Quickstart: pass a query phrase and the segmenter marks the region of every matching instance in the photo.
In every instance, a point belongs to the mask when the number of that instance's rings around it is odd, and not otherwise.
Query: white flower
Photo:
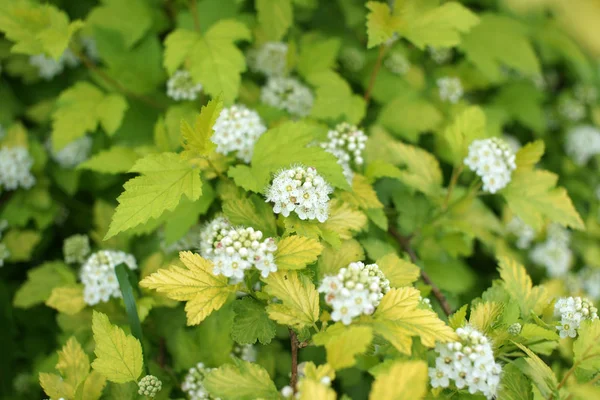
[[[391,72],[396,75],[404,75],[408,72],[411,67],[411,65],[409,61],[403,53],[397,52],[392,52],[386,59],[384,62],[385,67]]]
[[[596,301],[600,300],[600,269],[596,268],[586,267],[579,272],[578,276],[582,286],[585,291],[589,297]]]
[[[567,298],[561,298],[555,303],[554,312],[557,317],[560,317],[560,321],[556,328],[559,332],[560,337],[563,338],[569,337],[573,338],[577,336],[577,330],[583,320],[593,320],[598,319],[597,310],[588,299],[579,297],[569,297]]]
[[[372,264],[366,265],[361,262],[355,262],[349,264],[348,268],[341,268],[337,275],[324,276],[318,291],[325,294],[325,300],[333,309],[331,316],[334,321],[342,321],[343,324],[348,325],[352,322],[352,319],[360,315],[371,315],[379,304],[383,295],[390,290],[389,282],[376,264]]]
[[[121,297],[121,293],[115,271],[117,265],[124,263],[131,269],[137,269],[137,264],[135,258],[131,255],[121,251],[107,250],[101,250],[91,255],[83,265],[80,271],[80,278],[84,286],[84,299],[87,304],[94,305],[100,302],[107,302],[112,297],[117,298]]]
[[[248,52],[248,62],[249,66],[252,70],[263,74],[269,77],[276,77],[285,75],[287,64],[287,57],[288,47],[286,43],[278,42],[267,42],[258,49],[254,49]]]
[[[559,99],[558,111],[564,118],[572,122],[576,122],[580,121],[585,118],[586,114],[586,108],[584,103],[569,96]]]
[[[352,72],[357,72],[363,69],[365,65],[366,61],[365,56],[362,51],[354,47],[347,47],[342,50],[340,56],[340,60],[343,66],[348,70]]]
[[[260,271],[262,277],[266,278],[271,273],[277,271],[277,266],[274,260],[274,252],[278,249],[272,238],[263,239],[263,233],[250,227],[233,227],[225,217],[217,217],[204,228],[200,235],[200,254],[205,258],[214,262],[213,273],[231,278],[231,282],[236,283],[242,281],[245,271],[253,267]]]
[[[503,134],[503,138],[504,140],[515,154],[519,151],[522,146],[519,140],[515,137],[511,135],[507,134]]]
[[[251,162],[254,146],[259,137],[266,131],[266,127],[261,120],[259,115],[254,111],[249,109],[242,105],[234,105],[222,110],[213,127],[214,132],[211,139],[217,146],[216,152],[226,155],[231,152],[237,152],[237,157],[247,163]]]
[[[255,346],[251,344],[239,345],[236,344],[233,349],[232,354],[233,355],[245,361],[252,362],[256,362],[257,358],[257,350]]]
[[[341,123],[336,126],[334,130],[330,130],[327,135],[328,141],[319,145],[337,158],[339,163],[342,167],[344,175],[351,185],[354,174],[352,166],[361,166],[364,162],[362,155],[366,145],[367,137],[362,130],[353,125],[346,123]]]
[[[293,396],[294,392],[292,387],[288,385],[283,387],[280,392],[283,397],[287,399],[287,398],[291,398]]]
[[[566,152],[573,160],[578,165],[583,166],[594,156],[600,153],[600,130],[590,125],[580,125],[572,128],[567,132],[566,141]]]
[[[295,212],[301,220],[312,220],[316,219],[320,222],[325,222],[328,217],[328,210],[329,194],[333,193],[333,188],[318,174],[315,168],[309,167],[298,166],[290,169],[283,170],[277,173],[272,183],[267,190],[267,197],[266,201],[274,203],[273,211],[278,214],[288,217],[291,212]]]
[[[62,56],[57,61],[51,57],[44,54],[41,54],[30,56],[29,63],[39,69],[38,70],[39,76],[46,80],[50,80],[64,71],[65,66],[74,67],[78,65],[79,61],[70,49],[66,49]]]
[[[186,100],[196,100],[198,94],[202,89],[203,86],[199,83],[195,83],[187,70],[178,70],[171,76],[167,82],[167,95],[177,101]]]
[[[491,344],[488,338],[471,326],[456,329],[460,341],[444,344],[438,343],[435,348],[438,355],[435,362],[436,368],[429,368],[429,375],[432,387],[448,388],[452,382],[457,389],[466,388],[471,394],[480,393],[490,399],[495,397],[500,382],[501,366],[495,362]]]
[[[195,367],[190,368],[184,379],[184,380],[181,386],[182,391],[186,393],[190,400],[220,400],[210,395],[204,385],[204,380],[207,374],[212,371],[212,368],[205,367],[203,363],[199,362]]]
[[[449,61],[452,57],[452,48],[446,47],[437,47],[439,48],[432,47],[428,47],[428,51],[431,58],[435,63],[440,64],[444,64]]]
[[[463,162],[483,180],[483,190],[493,194],[502,189],[510,182],[512,171],[516,170],[515,157],[513,152],[503,140],[498,138],[491,138],[489,139],[475,140],[470,144],[468,155]]]
[[[33,160],[26,148],[19,146],[17,147],[3,147],[0,151],[0,186],[5,190],[15,190],[19,187],[26,189],[32,188],[36,181],[30,171],[33,164]]]
[[[551,224],[548,229],[546,241],[535,246],[530,253],[530,257],[533,262],[546,268],[548,275],[552,277],[564,276],[568,271],[571,266],[573,258],[573,254],[569,247],[570,243],[570,232],[559,225],[555,224]]]
[[[53,148],[51,140],[47,140],[47,147],[51,155],[52,159],[64,168],[73,168],[87,159],[93,143],[91,138],[87,136],[84,136],[71,142],[61,149],[56,152]]]
[[[535,238],[535,230],[530,226],[525,223],[522,219],[517,216],[513,216],[513,217],[507,225],[506,227],[508,232],[516,236],[517,238],[517,242],[516,244],[519,249],[526,249],[530,247],[532,242]]]
[[[463,94],[463,89],[462,84],[459,78],[455,77],[445,77],[437,79],[437,85],[439,89],[439,95],[441,100],[455,104],[462,98]]]
[[[303,117],[309,114],[313,104],[313,96],[309,88],[304,85],[294,78],[271,77],[261,91],[261,101],[266,104],[273,107],[284,110],[295,116]]]

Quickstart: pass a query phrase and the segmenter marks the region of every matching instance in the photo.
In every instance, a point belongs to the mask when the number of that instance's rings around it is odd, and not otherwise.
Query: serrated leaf
[[[131,171],[143,174],[127,181],[124,186],[125,191],[118,197],[119,204],[112,219],[109,229],[104,240],[111,238],[118,233],[137,226],[151,219],[160,217],[164,211],[173,211],[183,195],[193,201],[198,199],[202,193],[200,176],[199,171],[175,153],[160,153],[149,155],[137,161]]]
[[[298,400],[335,400],[337,397],[335,391],[331,388],[321,383],[311,379],[302,379],[298,384],[299,391],[298,392],[300,396]]]
[[[223,101],[218,97],[209,101],[206,105],[202,107],[200,112],[196,118],[193,128],[184,120],[181,121],[181,133],[183,148],[192,155],[198,154],[203,155],[208,155],[216,146],[211,140],[213,132],[213,127],[215,122],[223,108]]]
[[[233,303],[233,308],[235,313],[234,322],[231,332],[231,337],[239,344],[254,344],[258,341],[262,344],[269,344],[275,336],[276,330],[276,324],[270,320],[266,312],[264,304],[249,297],[246,297]]]
[[[596,319],[592,321],[586,320],[582,322],[578,330],[578,337],[575,341],[573,346],[574,358],[574,362],[577,363],[578,368],[597,371],[600,367],[600,319]]]
[[[385,372],[378,375],[373,384],[369,398],[371,400],[377,400],[381,399],[392,400],[400,400],[409,399],[414,400],[423,399],[427,392],[427,364],[423,361],[418,361],[396,362]]]
[[[334,275],[338,273],[339,269],[346,267],[352,262],[361,261],[365,259],[364,251],[359,242],[353,239],[343,241],[339,247],[340,248],[335,248],[330,245],[325,245],[318,261],[318,274],[320,278],[327,275]]]
[[[256,3],[257,16],[260,27],[265,34],[267,40],[272,41],[279,41],[283,38],[293,22],[293,12],[291,0],[257,0]]]
[[[284,270],[288,269],[301,269],[306,267],[306,265],[314,263],[323,250],[323,246],[317,240],[301,236],[290,236],[278,242],[275,254],[275,259],[278,269]]]
[[[468,304],[465,304],[448,318],[448,323],[451,328],[456,330],[456,329],[465,325],[467,321],[466,322],[466,317],[468,306]]]
[[[88,17],[87,22],[92,25],[119,32],[128,48],[132,47],[137,41],[141,39],[144,35],[152,26],[152,11],[151,6],[142,0],[129,0],[125,2],[118,0],[101,0],[102,5],[93,8]]]
[[[536,386],[544,398],[548,398],[550,396],[556,396],[558,392],[558,382],[552,370],[534,353],[529,349],[521,344],[515,343],[527,356],[517,360],[515,364],[523,373],[529,377]]]
[[[350,123],[357,124],[363,119],[366,111],[366,104],[364,100],[361,96],[354,94],[349,84],[338,74],[330,70],[311,74],[307,77],[307,81],[315,88],[315,99],[310,114],[313,118],[334,121],[342,119]]]
[[[383,205],[378,198],[376,193],[373,187],[365,176],[359,174],[355,174],[352,183],[352,191],[344,192],[341,194],[341,198],[345,201],[364,210],[373,209],[378,209],[383,208]],[[368,173],[371,164],[366,168]]]
[[[341,44],[341,40],[336,37],[326,37],[313,33],[309,33],[302,36],[300,46],[300,52],[298,56],[296,69],[301,76],[307,79],[312,75],[328,71],[335,67],[336,60]]]
[[[376,263],[385,276],[389,281],[391,287],[397,287],[407,286],[416,281],[420,275],[420,268],[412,263],[399,258],[396,254],[388,254],[377,260]]]
[[[503,366],[502,377],[502,384],[499,389],[498,398],[508,400],[532,400],[533,396],[531,392],[531,383],[519,370],[514,364],[510,364]]]
[[[248,197],[227,199],[223,204],[223,212],[232,224],[252,227],[262,232],[265,237],[273,237],[277,236],[277,229],[274,214],[270,205],[264,202],[264,200],[255,195]]]
[[[540,314],[549,301],[549,297],[546,289],[542,286],[533,287],[532,281],[525,268],[514,260],[507,257],[500,257],[498,269],[505,289],[514,301],[518,303],[520,308],[522,317],[527,318],[532,310],[536,314]]]
[[[58,311],[69,315],[73,315],[79,312],[85,308],[86,304],[83,297],[83,288],[80,284],[75,286],[67,286],[55,287],[52,291],[49,298],[46,301],[46,305],[57,310]]]
[[[465,109],[455,117],[451,125],[446,128],[444,132],[444,139],[448,144],[454,166],[461,164],[467,155],[468,148],[472,141],[486,136],[485,130],[486,128],[486,118],[485,114],[480,107],[472,106]]]
[[[116,326],[111,324],[108,318],[105,314],[94,311],[92,318],[92,328],[96,345],[94,350],[97,358],[93,361],[92,366],[94,369],[106,377],[109,381],[117,383],[124,383],[132,381],[137,381],[142,372],[143,364],[142,347],[139,341],[131,335],[126,335],[122,329]]]
[[[370,11],[368,15],[366,24],[367,28],[368,42],[367,47],[371,48],[381,44],[391,39],[396,30],[401,26],[402,22],[401,18],[392,14],[389,5],[381,2],[371,1],[366,4],[366,6]]]
[[[265,369],[257,364],[252,363],[234,358],[234,364],[226,364],[210,372],[205,378],[203,383],[209,393],[213,396],[225,399],[238,400],[254,400],[259,398],[266,400],[279,400],[279,393],[269,375]]]
[[[127,147],[113,146],[108,149],[96,154],[77,166],[77,169],[86,169],[101,173],[116,174],[125,173],[129,171],[140,157],[135,151]]]
[[[52,398],[67,398],[73,394],[74,388],[66,382],[60,376],[56,374],[46,373],[40,373],[39,378],[40,384],[46,394]]]
[[[27,280],[17,291],[13,300],[13,306],[20,308],[28,308],[47,300],[54,288],[65,285],[74,284],[76,279],[75,275],[67,265],[61,261],[50,261],[27,271]]]
[[[354,234],[363,230],[366,226],[368,221],[366,215],[362,212],[354,208],[348,204],[337,199],[335,199],[329,202],[329,216],[322,228],[339,234],[340,239],[344,240],[352,238]]]
[[[433,195],[439,192],[440,186],[442,182],[442,175],[439,163],[435,157],[430,153],[418,147],[398,142],[395,148],[405,168],[401,172],[399,178],[404,184],[429,195]]]
[[[98,400],[102,396],[103,390],[106,384],[106,378],[101,374],[94,370],[92,370],[87,377],[83,383],[77,390],[75,396],[75,400]]]
[[[331,326],[325,331],[317,334],[313,336],[313,340],[316,345],[325,347],[327,354],[327,363],[336,370],[350,367],[356,364],[355,356],[366,351],[373,337],[372,327],[366,326],[359,326],[355,325],[349,326],[344,326],[341,322]]]
[[[483,333],[486,334],[492,329],[494,325],[501,316],[504,308],[503,304],[495,302],[479,302],[472,308],[469,320],[469,323]]]
[[[78,82],[73,86],[63,91],[56,101],[56,109],[52,115],[52,144],[55,150],[59,150],[71,142],[83,136],[89,132],[95,132],[99,124],[111,136],[121,124],[124,114],[128,107],[126,100],[119,94],[105,94],[95,86],[86,82]]]
[[[196,325],[203,321],[206,317],[223,306],[231,294],[235,292],[237,285],[228,285],[228,278],[221,276],[216,276],[212,273],[213,263],[204,259],[197,254],[187,251],[182,251],[179,258],[186,268],[173,265],[166,269],[161,269],[140,281],[140,286],[156,290],[174,300],[187,302],[185,308],[188,320],[188,325]]]
[[[76,390],[81,383],[86,379],[89,373],[90,367],[89,359],[78,342],[75,337],[71,337],[58,353],[58,361],[56,368],[60,373],[65,382]]]
[[[536,141],[528,143],[517,151],[515,159],[516,158],[515,162],[518,170],[532,169],[541,159],[545,151],[545,145],[543,140],[536,140]]]
[[[319,319],[319,295],[314,285],[307,276],[298,274],[296,271],[291,270],[289,271],[280,271],[271,274],[263,280],[266,283],[265,292],[271,296],[277,297],[282,303],[272,303],[267,306],[267,311],[271,319],[283,325],[293,326],[295,328],[300,329],[313,324]]]

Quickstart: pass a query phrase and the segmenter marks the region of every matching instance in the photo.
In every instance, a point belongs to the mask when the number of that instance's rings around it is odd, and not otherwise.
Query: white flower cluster
[[[445,77],[437,79],[437,85],[439,89],[439,95],[441,100],[447,102],[454,104],[458,102],[462,98],[463,94],[463,89],[462,84],[460,79],[456,77]]]
[[[552,224],[548,227],[547,236],[545,241],[535,246],[530,253],[530,257],[533,262],[546,268],[548,275],[552,277],[564,276],[572,265],[573,255],[569,247],[570,243],[570,233],[564,228],[556,224]]]
[[[207,374],[212,371],[212,368],[205,367],[204,363],[200,362],[194,367],[190,368],[184,379],[181,388],[183,392],[185,392],[190,400],[219,400],[219,398],[212,397],[204,386],[204,380]]]
[[[469,168],[482,178],[483,184],[483,190],[493,194],[502,189],[510,182],[512,173],[516,168],[515,159],[515,155],[506,142],[498,138],[488,138],[490,139],[475,140],[470,144],[468,154],[464,161]]]
[[[271,272],[277,272],[277,266],[274,259],[274,253],[277,249],[274,239],[270,238],[263,239],[263,233],[250,227],[233,227],[225,217],[217,217],[204,228],[200,236],[200,250],[202,257],[211,260],[214,265],[213,273],[231,278],[233,282],[239,282],[243,279],[245,271],[253,267],[260,271],[262,277],[266,278]]]
[[[171,76],[167,82],[167,96],[168,96],[177,101],[186,100],[196,100],[199,92],[203,89],[202,84],[194,82],[190,74],[187,70],[178,70]]]
[[[507,231],[512,234],[517,238],[516,246],[520,249],[526,249],[530,247],[532,242],[535,238],[536,234],[534,229],[517,216],[513,216],[506,226]]]
[[[583,320],[594,320],[598,318],[597,311],[598,311],[588,299],[579,297],[569,297],[567,298],[561,298],[556,302],[554,310],[556,316],[560,318],[560,324],[555,327],[557,329],[561,338],[569,337],[574,338],[577,336],[577,330]]]
[[[580,121],[585,118],[586,114],[586,108],[584,103],[578,100],[571,97],[564,97],[559,101],[558,110],[559,114],[563,116],[566,119],[572,122],[576,122]]]
[[[248,56],[248,64],[253,71],[261,73],[269,77],[276,77],[285,75],[286,71],[287,62],[288,44],[281,42],[267,42],[260,47],[260,48],[249,51]]]
[[[0,186],[5,190],[16,190],[19,186],[25,189],[29,189],[35,184],[36,180],[30,171],[33,164],[33,160],[26,148],[18,146],[19,147],[3,147],[0,151]]]
[[[410,70],[411,66],[409,61],[403,53],[397,52],[392,52],[386,59],[384,62],[385,67],[391,72],[396,75],[400,75],[401,76],[406,74]]]
[[[266,201],[275,203],[273,210],[276,214],[280,213],[287,218],[291,212],[295,212],[301,220],[312,220],[316,219],[322,223],[326,221],[328,217],[329,208],[328,204],[329,200],[329,194],[333,193],[333,188],[317,173],[316,169],[311,167],[299,166],[284,170],[277,173],[271,185],[267,190],[267,197]]]
[[[495,398],[499,385],[502,369],[501,365],[495,362],[491,344],[487,337],[471,326],[456,329],[460,341],[443,344],[438,343],[435,348],[438,355],[435,362],[435,368],[428,368],[432,387],[448,388],[453,380],[455,387],[460,390],[465,388],[472,394],[481,393],[489,399]]]
[[[80,278],[84,286],[84,300],[89,305],[94,305],[100,302],[107,302],[111,297],[120,298],[121,294],[115,270],[116,265],[124,263],[131,269],[137,269],[137,264],[135,258],[131,255],[121,251],[107,250],[101,250],[91,255],[83,265],[80,271]]]
[[[213,127],[214,132],[211,139],[217,146],[216,152],[226,155],[231,152],[237,152],[237,157],[247,163],[251,162],[254,146],[259,137],[267,130],[258,113],[241,105],[234,105],[222,110]]]
[[[344,68],[352,72],[357,72],[363,69],[366,63],[365,56],[362,51],[354,47],[347,47],[342,50],[340,56],[340,60]]]
[[[519,140],[515,137],[511,135],[507,134],[503,134],[502,139],[508,144],[511,149],[515,154],[520,150],[522,146]]]
[[[579,272],[578,276],[582,286],[587,295],[591,298],[596,301],[600,300],[600,269],[596,268],[586,267]]]
[[[578,165],[583,166],[594,156],[600,153],[600,130],[590,125],[580,125],[572,128],[567,132],[566,139],[566,152],[573,160]]]
[[[233,349],[232,354],[233,355],[245,361],[250,362],[256,362],[258,354],[256,348],[252,344],[238,345],[236,344]]]
[[[79,61],[75,55],[70,49],[66,49],[62,56],[57,61],[51,57],[44,54],[41,54],[30,56],[29,61],[30,64],[38,69],[39,76],[46,80],[50,80],[64,71],[65,65],[72,68],[79,65]]]
[[[444,64],[449,61],[452,57],[452,48],[448,47],[437,47],[439,48],[432,47],[428,47],[428,51],[431,58],[435,63],[440,64]]]
[[[49,149],[52,159],[58,163],[62,168],[73,168],[87,159],[93,143],[92,139],[88,136],[84,136],[71,142],[58,151],[54,151],[51,140],[47,140],[47,148]]]
[[[271,77],[261,91],[261,101],[266,104],[273,107],[284,110],[295,116],[303,117],[309,114],[313,104],[313,96],[309,88],[304,85],[294,78],[276,77]]]
[[[318,291],[325,294],[325,300],[328,305],[332,306],[333,310],[331,316],[333,321],[342,321],[343,324],[348,325],[352,322],[352,319],[362,314],[369,315],[373,313],[383,297],[390,289],[390,284],[376,263],[367,265],[361,262],[354,262],[349,264],[347,268],[341,268],[337,275],[332,275],[324,277]]]
[[[362,155],[366,145],[367,137],[364,132],[354,125],[346,123],[340,123],[334,129],[329,131],[327,135],[328,141],[320,144],[322,148],[334,155],[338,160],[338,162],[342,167],[344,175],[351,185],[353,179],[354,173],[352,169],[352,165],[361,166],[364,162]]]

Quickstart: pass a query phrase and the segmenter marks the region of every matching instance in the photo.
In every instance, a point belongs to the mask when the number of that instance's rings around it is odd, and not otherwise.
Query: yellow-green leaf
[[[31,259],[33,251],[42,238],[42,236],[39,232],[32,230],[11,229],[2,237],[2,241],[6,246],[10,254],[9,253],[8,262],[18,262],[27,261]]]
[[[323,249],[323,246],[317,240],[301,236],[290,236],[280,241],[277,245],[277,250],[275,253],[275,259],[278,269],[286,270],[287,269],[301,269],[316,261]]]
[[[77,390],[75,397],[75,400],[98,400],[102,395],[103,390],[106,384],[106,379],[103,375],[96,371],[92,370],[83,383]]]
[[[574,359],[579,368],[596,371],[600,369],[600,319],[596,319],[592,321],[587,320],[582,322],[578,330],[578,337],[573,345]]]
[[[213,126],[220,113],[223,108],[223,103],[220,97],[218,97],[209,101],[201,110],[196,119],[193,127],[190,126],[187,121],[181,120],[181,133],[183,148],[192,155],[196,154],[205,155],[209,154],[216,146],[211,140],[213,132]]]
[[[113,146],[110,148],[100,152],[77,166],[77,169],[86,169],[98,172],[112,174],[126,173],[133,167],[135,163],[141,156],[132,149],[128,147]]]
[[[494,324],[501,315],[504,308],[501,303],[493,302],[480,302],[473,307],[470,314],[469,323],[482,332],[486,333],[490,331]]]
[[[542,286],[533,287],[532,281],[525,268],[514,260],[507,257],[499,257],[499,271],[504,287],[514,301],[518,303],[523,317],[528,317],[530,312],[533,311],[539,315],[547,305],[550,299],[546,289]]]
[[[547,364],[528,348],[518,343],[514,343],[529,357],[524,357],[518,360],[516,364],[519,369],[532,380],[532,381],[537,387],[544,398],[547,398],[553,395],[556,395],[558,391],[558,382],[553,372]]]
[[[70,398],[73,394],[75,389],[69,384],[65,381],[59,375],[50,373],[40,373],[39,378],[40,384],[46,394],[52,398],[60,399],[61,398]]]
[[[291,0],[257,0],[256,3],[257,17],[260,26],[269,41],[280,41],[292,24],[293,22],[293,10]]]
[[[515,160],[518,170],[530,169],[534,167],[540,160],[544,153],[545,149],[545,145],[543,140],[536,140],[536,141],[528,143],[519,150],[516,154],[516,160]]]
[[[356,326],[358,325],[345,326],[339,322],[329,327],[326,331],[314,335],[313,340],[316,345],[325,347],[327,354],[327,363],[336,370],[353,366],[356,362],[355,355],[365,352],[372,340],[373,334],[372,328],[368,326]]]
[[[327,220],[323,225],[323,229],[332,231],[339,234],[340,239],[348,239],[352,238],[353,234],[359,232],[365,228],[367,224],[367,218],[364,213],[354,208],[348,204],[337,199],[335,199],[329,202],[329,216]]]
[[[86,304],[83,297],[83,287],[79,284],[74,286],[67,286],[55,287],[52,291],[49,298],[47,299],[45,304],[50,307],[55,309],[60,312],[70,315],[76,314],[85,308]]]
[[[378,400],[382,399],[391,400],[416,400],[423,399],[427,391],[427,364],[423,361],[409,361],[405,362],[398,362],[392,365],[386,372],[379,374],[373,384],[369,398],[371,400]]]
[[[299,388],[300,400],[335,400],[337,396],[334,390],[320,382],[310,379],[302,379],[299,383]]]
[[[266,293],[279,299],[282,303],[272,303],[267,306],[267,311],[270,318],[283,325],[289,325],[299,329],[313,324],[319,319],[319,295],[314,285],[309,278],[294,271],[280,271],[270,274],[267,278],[263,279],[267,285],[265,289]]]
[[[371,1],[366,4],[366,6],[370,11],[367,17],[367,27],[368,43],[367,47],[370,48],[381,44],[392,38],[392,37],[396,30],[400,27],[402,22],[400,17],[391,14],[388,4],[381,2]]]
[[[341,198],[345,201],[364,210],[371,209],[376,209],[383,208],[383,205],[378,198],[376,193],[369,181],[365,176],[355,173],[352,184],[352,190],[341,194]]]
[[[444,138],[448,144],[454,166],[461,164],[467,155],[468,148],[472,141],[486,136],[485,130],[486,126],[486,118],[484,113],[479,106],[471,106],[456,115],[451,125],[446,128],[444,132]]]
[[[318,273],[321,278],[327,275],[334,275],[338,273],[339,269],[346,267],[352,262],[363,261],[365,258],[364,250],[358,241],[352,239],[343,241],[339,247],[335,248],[329,245],[325,246],[318,262]]]
[[[86,379],[89,373],[90,367],[89,359],[78,342],[75,337],[71,337],[58,353],[58,361],[56,368],[60,373],[65,382],[75,389]]]
[[[234,364],[226,364],[210,372],[205,378],[203,383],[210,394],[215,397],[233,400],[253,400],[257,399],[272,400],[277,400],[280,398],[277,390],[267,371],[262,367],[257,364],[237,359],[234,359]]]
[[[380,269],[388,280],[389,280],[392,287],[400,287],[409,285],[417,280],[420,275],[420,268],[412,263],[399,258],[396,254],[388,254],[376,261]]]

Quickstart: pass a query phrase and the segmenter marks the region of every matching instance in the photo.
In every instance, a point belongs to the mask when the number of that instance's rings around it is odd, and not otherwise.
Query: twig
[[[383,43],[379,48],[378,57],[372,71],[367,89],[364,95],[364,99],[367,106],[368,106],[376,78],[381,66],[386,47]]]
[[[421,277],[426,284],[430,286],[433,294],[439,303],[443,310],[446,315],[449,316],[453,313],[450,305],[444,295],[431,279],[425,271],[421,268],[420,273]],[[402,235],[396,230],[390,227],[389,232],[395,238],[402,248],[409,256],[411,260],[414,264],[418,264],[418,258],[415,252],[410,243],[412,237],[407,237]]]
[[[93,72],[101,78],[120,92],[128,96],[136,99],[143,102],[148,105],[156,109],[161,110],[165,109],[164,106],[145,96],[137,93],[133,92],[114,79],[97,66],[86,56],[82,53],[72,49],[74,53],[78,58],[82,62],[86,68]]]
[[[192,16],[194,24],[194,27],[197,32],[200,32],[200,23],[198,14],[197,1],[198,0],[190,0],[189,6]]]
[[[292,359],[291,370],[290,385],[292,388],[295,395],[297,390],[296,388],[298,377],[298,346],[299,344],[297,336],[293,329],[289,328],[290,339],[291,343],[291,355]]]

